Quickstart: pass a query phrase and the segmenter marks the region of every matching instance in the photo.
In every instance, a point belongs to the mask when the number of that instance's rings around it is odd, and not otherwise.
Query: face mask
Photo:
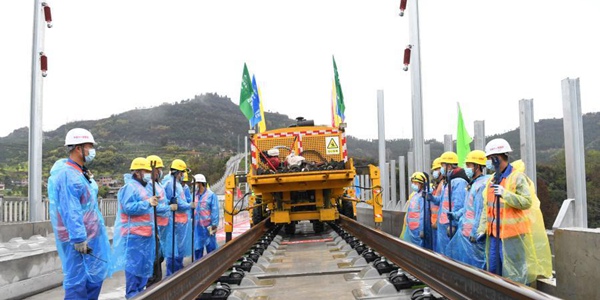
[[[434,172],[433,170],[433,178],[437,180],[439,178],[440,172],[439,170],[435,170]]]
[[[95,148],[94,150],[93,148],[88,150],[88,154],[89,155],[85,156],[85,162],[87,163],[91,162],[95,158],[96,154]]]
[[[444,176],[446,175],[446,169],[447,168],[443,167],[439,170],[441,171],[441,175]]]
[[[159,180],[163,178],[163,174],[164,175],[162,170],[159,170],[158,179],[156,180]]]
[[[469,179],[473,179],[472,178],[474,174],[474,172],[472,168],[466,168],[464,169],[466,174]]]
[[[488,159],[486,162],[486,168],[491,171],[493,172],[495,170],[491,159]]]
[[[152,181],[151,174],[152,173],[145,173],[143,176],[145,182],[150,182]]]
[[[413,183],[411,183],[411,188],[414,192],[418,192],[419,190],[419,186],[417,184]]]

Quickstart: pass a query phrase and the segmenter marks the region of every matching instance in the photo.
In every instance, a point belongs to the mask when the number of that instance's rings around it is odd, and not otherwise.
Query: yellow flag
[[[331,103],[332,123],[332,127],[338,127],[341,122],[342,122],[341,118],[337,113],[337,91],[336,87],[335,80],[332,80],[332,88]]]
[[[258,88],[259,99],[261,99],[259,107],[260,109],[261,120],[258,124],[258,127],[259,133],[262,132],[266,131],[266,124],[263,107],[263,99],[262,97],[260,88]]]

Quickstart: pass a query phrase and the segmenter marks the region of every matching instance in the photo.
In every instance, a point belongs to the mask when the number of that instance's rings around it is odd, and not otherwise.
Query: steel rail
[[[145,299],[152,300],[195,299],[216,281],[245,253],[250,249],[253,244],[267,231],[267,218],[244,233],[202,259],[197,261],[147,289],[135,297],[136,300]]]
[[[553,296],[546,294],[527,286],[513,282],[505,278],[455,262],[442,255],[402,241],[386,233],[366,226],[344,216],[340,216],[340,224],[344,229],[388,259],[410,274],[416,277],[436,291],[450,299],[560,299]]]

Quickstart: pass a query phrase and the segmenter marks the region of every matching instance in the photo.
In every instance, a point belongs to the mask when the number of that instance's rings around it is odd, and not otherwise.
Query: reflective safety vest
[[[419,202],[421,198],[419,193],[414,193],[412,198],[409,201],[409,206],[407,212],[407,223],[408,227],[410,230],[414,230],[418,229],[421,224],[420,225],[420,220],[421,212],[422,208]]]
[[[187,223],[188,221],[188,213],[186,212],[175,212],[175,222],[178,223]]]
[[[198,208],[197,208],[199,216],[198,221],[199,224],[204,227],[207,227],[211,225],[211,208],[208,202],[208,199],[211,193],[207,190],[205,190],[205,191],[201,198],[199,199],[198,203]]]
[[[517,209],[505,204],[504,198],[500,197],[500,237],[501,239],[513,237],[529,233],[531,227],[529,218],[526,216],[527,210]],[[490,179],[487,185],[487,213],[487,235],[496,236],[496,196]],[[520,173],[513,168],[511,174],[502,180],[500,184],[502,186],[508,191],[514,192],[516,189],[516,183],[517,177],[516,175]]]
[[[448,194],[449,190],[447,186],[451,184],[451,182],[448,182],[443,188],[441,193],[439,194],[442,195],[441,205],[444,211],[449,211],[449,201]],[[446,213],[442,213],[440,214],[439,215],[439,223],[442,224],[447,224],[450,222]],[[438,209],[439,211],[439,207],[438,205]]]
[[[81,208],[75,208],[83,211],[83,224],[85,227],[88,241],[95,238],[99,231],[98,225],[99,223],[98,214],[95,210],[91,209],[94,205],[98,206],[94,197],[93,197],[90,189],[97,183],[91,178],[92,183],[90,183],[84,178],[82,169],[77,164],[67,160],[64,164],[82,175],[78,178],[86,188],[81,195],[78,202],[81,204]],[[59,210],[57,210],[57,223],[56,227],[57,235],[60,241],[65,242],[70,240],[70,237]],[[66,184],[73,184],[75,183],[69,182]]]
[[[121,204],[121,213],[120,215],[122,227],[121,228],[121,235],[123,236],[131,234],[141,236],[148,237],[152,236],[153,230],[153,220],[151,213],[144,214],[140,215],[129,215],[122,212],[123,208]],[[144,200],[149,197],[144,187],[139,184],[136,188],[138,192]]]
[[[169,221],[169,217],[167,216],[162,216],[157,214],[157,225],[160,226],[167,226]],[[157,189],[159,192],[157,196],[160,198],[158,199],[162,199],[166,198],[164,189],[160,188],[162,189]]]
[[[438,216],[439,206],[432,203],[431,204],[431,222],[434,229],[437,228],[437,224]],[[437,196],[441,195],[443,187],[443,185],[444,184],[440,183],[433,192],[433,196]]]

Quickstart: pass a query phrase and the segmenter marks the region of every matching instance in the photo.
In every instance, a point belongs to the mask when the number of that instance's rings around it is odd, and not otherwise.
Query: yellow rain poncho
[[[513,163],[509,174],[502,180],[501,184],[506,189],[500,199],[500,238],[502,242],[502,276],[523,284],[531,283],[539,276],[548,278],[552,276],[552,266],[551,253],[540,207],[540,202],[536,194],[533,182],[524,174],[525,166],[523,162],[519,160]],[[495,258],[491,254],[494,250],[490,248],[490,235],[496,235],[494,198],[492,183],[490,178],[483,192],[485,200],[478,233],[487,235],[486,244],[486,266],[489,271],[490,265]]]

